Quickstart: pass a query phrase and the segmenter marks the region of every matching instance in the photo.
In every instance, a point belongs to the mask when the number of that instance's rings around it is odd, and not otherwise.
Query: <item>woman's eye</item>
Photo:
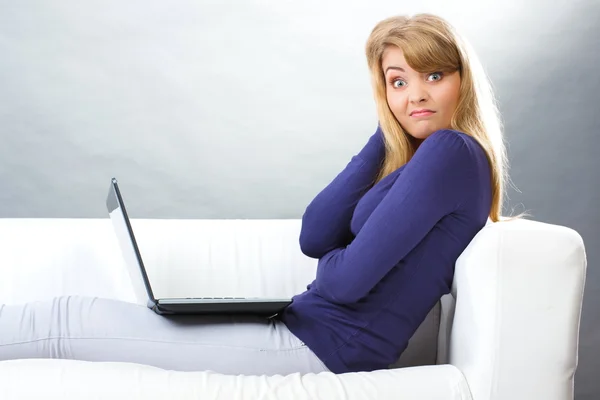
[[[442,79],[443,73],[439,72],[436,72],[431,74],[430,73],[429,77],[438,77],[433,81],[438,81]]]
[[[400,79],[396,79],[392,81],[392,86],[396,88],[398,88],[404,86],[405,86],[406,83],[402,80]],[[402,85],[399,84],[402,83]]]

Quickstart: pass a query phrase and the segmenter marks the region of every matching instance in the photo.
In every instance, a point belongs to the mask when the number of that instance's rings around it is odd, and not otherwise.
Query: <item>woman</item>
[[[344,170],[309,204],[303,217],[299,244],[306,255],[319,259],[316,278],[277,318],[267,320],[256,317],[189,317],[158,316],[145,307],[112,300],[77,297],[0,308],[0,359],[53,357],[95,361],[123,361],[147,364],[174,370],[209,370],[230,374],[280,374],[330,371],[338,373],[381,369],[396,361],[420,323],[442,295],[450,291],[456,260],[488,219],[500,222],[506,161],[500,126],[489,85],[474,55],[447,22],[428,13],[411,17],[393,17],[377,23],[368,40],[366,49],[380,125],[361,151],[353,157]]]

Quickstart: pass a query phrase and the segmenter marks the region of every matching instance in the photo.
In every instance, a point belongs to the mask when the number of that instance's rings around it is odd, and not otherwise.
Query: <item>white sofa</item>
[[[209,372],[175,372],[137,364],[88,362],[69,360],[13,360],[0,362],[0,399],[114,399],[303,399],[560,400],[573,399],[573,376],[576,368],[580,314],[587,262],[582,238],[573,229],[527,220],[487,224],[458,259],[452,294],[443,297],[435,325],[437,345],[431,365],[419,365],[363,373],[274,376],[228,376]],[[226,296],[288,296],[303,290],[314,274],[316,261],[301,254],[298,243],[300,220],[154,220],[134,219],[132,223],[157,297]],[[18,303],[64,295],[98,296],[137,302],[110,221],[106,219],[0,219],[0,303]],[[420,328],[405,353],[427,350],[417,336],[427,336]]]

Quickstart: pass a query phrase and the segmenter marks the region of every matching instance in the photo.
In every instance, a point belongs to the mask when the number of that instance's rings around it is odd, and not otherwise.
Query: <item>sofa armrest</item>
[[[453,289],[456,305],[449,345],[449,361],[463,372],[469,384],[474,400],[524,399],[564,400],[573,398],[573,379],[577,364],[579,325],[587,262],[583,240],[577,232],[565,227],[527,220],[493,223],[482,229],[457,261]]]

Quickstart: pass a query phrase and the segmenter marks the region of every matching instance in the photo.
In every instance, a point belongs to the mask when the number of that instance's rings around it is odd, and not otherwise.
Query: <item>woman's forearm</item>
[[[310,257],[319,258],[326,254],[333,249],[347,245],[351,241],[350,221],[356,205],[364,193],[372,184],[378,172],[385,154],[385,149],[382,134],[379,127],[361,151],[355,155],[343,170],[311,201],[302,217],[302,226],[300,236],[300,246],[303,253]]]

